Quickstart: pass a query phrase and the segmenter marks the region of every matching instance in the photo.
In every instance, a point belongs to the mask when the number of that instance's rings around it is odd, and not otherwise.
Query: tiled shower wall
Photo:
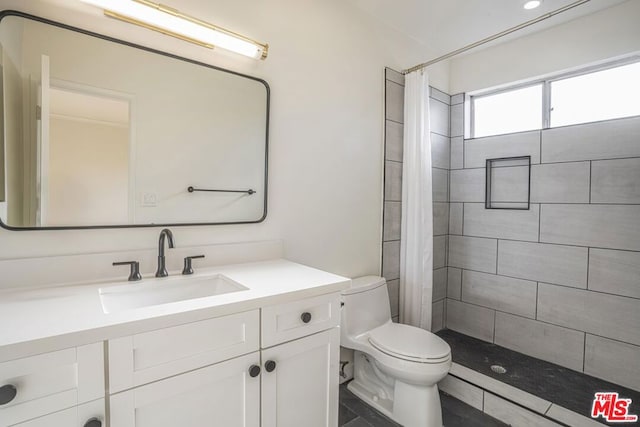
[[[446,325],[450,329],[638,390],[640,384],[640,117],[614,120],[469,140],[462,139],[463,108],[461,96],[453,96],[452,119],[449,244]],[[485,210],[485,159],[490,158],[531,155],[530,210]],[[511,202],[526,199],[527,168],[504,167],[495,170],[493,192],[498,201]]]
[[[397,322],[398,310],[400,247],[402,182],[404,100],[404,75],[390,69],[386,69],[385,134],[385,166],[382,275],[387,279],[390,295],[392,316]],[[436,331],[444,328],[444,318],[447,281],[447,263],[446,258],[447,250],[449,209],[448,194],[449,155],[450,151],[449,124],[451,98],[446,94],[434,88],[430,88],[432,156],[434,249],[433,262],[432,331]]]
[[[640,211],[640,117],[629,118],[477,139],[464,139],[464,98],[462,94],[450,96],[431,88],[434,243],[433,331],[445,327],[635,389],[640,389]],[[404,78],[400,73],[386,69],[385,174],[383,248],[383,275],[388,278],[393,316],[397,320],[401,212]],[[486,158],[531,156],[531,210],[488,210],[484,208]],[[494,201],[515,203],[526,199],[527,168],[515,166],[496,169],[493,176]]]

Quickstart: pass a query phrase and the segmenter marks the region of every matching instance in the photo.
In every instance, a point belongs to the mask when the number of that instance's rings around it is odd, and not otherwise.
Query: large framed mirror
[[[265,220],[267,208],[267,167],[270,90],[264,80],[212,66],[18,12],[6,11],[0,14],[0,225],[12,230],[131,227],[252,223]]]

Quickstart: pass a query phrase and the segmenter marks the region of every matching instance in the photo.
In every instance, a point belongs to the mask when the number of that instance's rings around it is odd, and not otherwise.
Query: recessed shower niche
[[[520,156],[513,157],[486,159],[485,205],[486,209],[530,210],[531,156]]]

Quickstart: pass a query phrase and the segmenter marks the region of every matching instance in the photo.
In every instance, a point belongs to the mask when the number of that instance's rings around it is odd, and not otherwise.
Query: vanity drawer
[[[84,427],[89,420],[96,419],[102,423],[102,427],[106,427],[105,404],[105,399],[100,399],[93,402],[91,402],[50,414],[26,421],[22,423],[12,425],[12,427]]]
[[[259,350],[259,310],[245,312],[143,333],[108,341],[110,393],[115,393],[212,364],[255,351]]]
[[[262,347],[265,348],[335,327],[340,324],[340,294],[330,294],[263,308],[261,316],[262,322]]]
[[[0,387],[12,385],[15,390],[15,397],[9,402],[0,406],[0,427],[9,426],[104,397],[104,346],[101,342],[95,344],[48,353],[0,363]]]

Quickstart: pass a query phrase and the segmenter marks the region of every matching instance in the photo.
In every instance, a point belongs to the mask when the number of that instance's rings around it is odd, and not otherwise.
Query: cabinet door
[[[324,332],[273,347],[262,351],[263,370],[262,375],[262,427],[336,427],[338,422],[339,328],[333,328]],[[271,372],[267,372],[269,365],[274,366],[268,362],[275,362],[275,367]]]
[[[111,396],[111,427],[206,427],[211,426],[240,427],[259,427],[260,415],[260,375],[251,378],[249,371],[251,366],[260,364],[259,351],[250,354],[116,394]]]

